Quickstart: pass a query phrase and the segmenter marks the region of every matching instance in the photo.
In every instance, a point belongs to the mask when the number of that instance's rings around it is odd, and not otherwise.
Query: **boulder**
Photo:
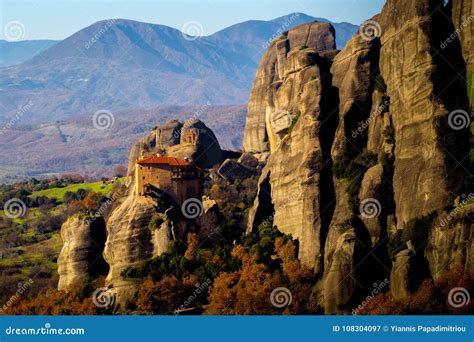
[[[163,125],[159,126],[154,130],[156,135],[156,146],[157,150],[165,150],[169,147],[179,144],[181,139],[181,131],[183,124],[177,120],[171,120]]]
[[[184,123],[181,129],[180,144],[168,147],[166,151],[167,155],[191,161],[204,168],[210,168],[222,162],[222,151],[218,141],[212,130],[205,125],[202,121],[195,119],[190,119]]]
[[[227,159],[222,164],[218,170],[218,174],[223,178],[231,182],[235,181],[237,179],[245,179],[250,177],[255,174],[254,170],[250,169],[236,161],[235,160]]]
[[[257,158],[255,158],[252,154],[248,153],[244,153],[239,157],[240,158],[236,161],[240,164],[246,167],[251,169],[255,169],[259,166],[259,162]]]

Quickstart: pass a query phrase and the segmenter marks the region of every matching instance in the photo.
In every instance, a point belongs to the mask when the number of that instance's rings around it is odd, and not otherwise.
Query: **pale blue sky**
[[[359,24],[380,11],[386,0],[228,0],[180,0],[176,1],[150,0],[100,0],[0,0],[0,24],[1,28],[0,39],[4,39],[4,28],[10,21],[19,21],[24,27],[24,34],[23,39],[63,39],[77,31],[99,20],[114,18],[130,19],[152,23],[161,24],[181,29],[186,22],[197,21],[201,23],[204,29],[204,35],[208,35],[233,24],[252,19],[268,20],[294,12],[300,12],[317,17],[323,17],[336,22],[344,21]]]

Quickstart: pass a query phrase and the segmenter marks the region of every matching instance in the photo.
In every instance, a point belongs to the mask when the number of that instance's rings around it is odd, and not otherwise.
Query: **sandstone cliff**
[[[130,184],[133,178],[135,167],[135,161],[140,157],[157,153],[166,154],[183,159],[186,158],[194,162],[204,168],[209,168],[222,161],[222,151],[215,135],[202,121],[195,119],[190,119],[183,124],[177,120],[172,120],[160,126],[156,127],[132,146],[129,158],[128,169],[128,176]],[[196,138],[195,142],[191,143],[187,142],[186,137],[188,132],[192,132]]]
[[[267,88],[273,84],[278,87],[288,74],[296,72],[298,68],[302,68],[314,64],[312,61],[308,51],[299,53],[297,51],[313,49],[314,53],[329,50],[335,50],[335,41],[334,30],[330,24],[316,23],[310,23],[289,31],[289,32],[272,42],[262,60],[258,69],[256,77],[250,96],[248,107],[248,111],[243,143],[245,150],[254,154],[263,160],[270,150],[270,138],[268,132],[269,127],[268,122],[271,110],[274,110],[273,103],[267,108]],[[288,53],[293,50],[297,54],[292,56]],[[282,97],[281,101],[286,101]]]
[[[106,231],[104,219],[100,217],[80,217],[76,215],[69,218],[61,227],[61,236],[63,244],[58,260],[58,269],[59,277],[58,289],[63,290],[70,286],[78,285],[81,286],[88,277],[92,278],[106,274],[108,267],[102,256],[106,238]]]
[[[322,254],[321,242],[325,240],[324,231],[327,227],[325,220],[324,211],[329,203],[329,197],[319,188],[328,186],[328,161],[331,135],[334,130],[334,117],[329,117],[334,109],[334,99],[336,95],[331,87],[330,62],[335,53],[334,30],[329,23],[312,23],[290,30],[287,37],[273,43],[264,58],[260,71],[268,66],[264,59],[274,60],[274,77],[263,82],[257,78],[252,94],[262,99],[261,109],[257,112],[252,109],[252,98],[249,105],[249,118],[245,132],[247,144],[252,144],[251,136],[258,129],[251,123],[258,118],[264,123],[266,140],[270,142],[271,155],[262,173],[261,183],[266,183],[267,190],[261,185],[259,191],[259,201],[271,201],[274,208],[274,213],[256,207],[251,211],[248,230],[272,216],[274,225],[283,232],[291,234],[301,242],[299,256],[304,264],[313,266],[319,273]],[[261,149],[258,153],[266,152]]]
[[[169,236],[169,225],[164,222],[159,230],[153,231],[149,228],[149,223],[153,215],[157,212],[156,203],[153,199],[146,197],[138,196],[135,191],[132,191],[112,213],[107,222],[107,232],[108,234],[104,252],[104,256],[110,268],[107,278],[107,283],[115,288],[118,296],[117,302],[123,304],[128,300],[132,299],[136,291],[133,281],[125,279],[121,276],[121,272],[128,267],[157,255],[162,251],[166,249],[162,245],[167,243],[154,234],[164,235],[164,239]],[[164,232],[159,233],[162,227]]]
[[[471,270],[470,249],[456,241],[467,239],[467,247],[472,243],[472,226],[459,219],[458,226],[446,232],[439,231],[435,222],[425,223],[431,231],[431,241],[450,240],[456,245],[433,243],[425,252],[426,240],[401,241],[413,247],[393,256],[391,250],[404,229],[404,236],[418,236],[409,230],[424,230],[423,218],[435,212],[437,216],[453,203],[455,197],[469,190],[465,180],[469,178],[469,128],[453,126],[452,112],[469,110],[468,92],[465,75],[465,63],[470,61],[470,32],[456,35],[451,44],[440,50],[434,47],[452,34],[472,10],[472,2],[455,1],[445,6],[443,1],[415,0],[388,0],[380,15],[362,25],[361,29],[336,56],[332,43],[333,30],[329,25],[314,23],[297,27],[273,42],[261,62],[250,98],[244,142],[245,149],[261,159],[268,159],[259,182],[259,192],[249,217],[249,232],[271,217],[276,227],[299,241],[299,259],[322,277],[317,289],[321,292],[326,313],[335,313],[361,300],[374,282],[393,275],[392,292],[399,298],[414,290],[419,281],[413,274],[429,274],[428,265],[435,278],[446,269],[440,266],[452,262]],[[297,47],[304,36],[304,47]]]

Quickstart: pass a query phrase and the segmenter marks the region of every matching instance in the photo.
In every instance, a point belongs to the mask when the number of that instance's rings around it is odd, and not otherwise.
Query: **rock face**
[[[175,223],[170,220],[165,212],[159,208],[159,204],[152,198],[137,195],[136,191],[132,191],[114,210],[107,221],[107,239],[104,251],[104,256],[110,268],[106,281],[108,285],[114,288],[117,294],[117,304],[123,305],[134,296],[137,290],[132,280],[124,278],[121,273],[127,268],[136,265],[140,262],[158,256],[167,251],[170,241],[174,239],[174,233]],[[149,224],[153,216],[158,215],[161,219],[161,225],[155,229],[150,228]]]
[[[474,26],[474,7],[472,1],[468,0],[452,0],[452,15],[455,32],[459,32],[459,39],[461,43],[463,56],[466,63],[471,70],[472,71],[474,60],[474,48],[473,44]],[[447,40],[444,44],[450,44]]]
[[[413,264],[413,251],[407,249],[402,251],[397,254],[396,259],[393,265],[390,279],[391,279],[390,289],[392,294],[395,299],[405,299],[410,293],[413,289],[413,286],[410,286],[411,278],[416,271]]]
[[[438,280],[446,271],[457,268],[470,272],[474,272],[474,264],[472,261],[474,257],[474,243],[473,239],[474,225],[474,205],[471,204],[454,212],[454,214],[444,216],[437,222],[433,226],[430,232],[430,236],[426,252],[426,256],[429,262],[431,273],[435,281]]]
[[[184,123],[181,129],[180,142],[179,144],[171,146],[167,149],[167,154],[183,159],[186,158],[200,166],[205,168],[209,168],[222,162],[222,151],[218,141],[212,130],[207,127],[202,121],[195,119],[190,119]],[[191,143],[189,139],[193,140]]]
[[[449,75],[463,66],[459,65],[460,51],[454,52],[451,46],[443,51],[444,57],[451,61],[449,66],[432,52],[432,40],[443,37],[444,32],[439,32],[437,25],[444,24],[444,8],[434,10],[442,1],[425,1],[411,0],[407,1],[389,0],[379,18],[383,33],[381,37],[380,68],[387,85],[387,94],[390,98],[390,108],[396,140],[395,154],[396,160],[393,182],[395,194],[397,220],[399,226],[416,217],[444,208],[449,202],[449,198],[453,185],[448,182],[454,175],[447,176],[454,168],[449,163],[449,153],[458,161],[464,160],[461,151],[466,145],[462,134],[452,130],[447,124],[449,112],[459,109],[467,110],[467,101],[463,86]],[[445,81],[453,83],[446,88],[442,85]],[[430,25],[430,21],[438,20],[438,24],[434,23]],[[437,77],[437,83],[433,82],[433,77]],[[397,11],[397,16],[393,15],[392,11]],[[455,147],[456,141],[461,148]],[[450,135],[449,139],[445,139],[445,135]]]
[[[267,120],[268,108],[266,104],[267,96],[267,87],[275,82],[281,81],[285,76],[285,72],[292,72],[299,63],[305,63],[306,54],[291,58],[290,63],[286,63],[289,51],[307,47],[317,51],[335,50],[334,30],[330,24],[316,23],[312,23],[304,25],[292,30],[285,36],[283,36],[271,43],[259,66],[252,90],[250,96],[248,107],[248,111],[243,143],[245,150],[254,154],[260,159],[264,159],[270,151]]]
[[[334,128],[334,121],[329,116],[332,110],[331,104],[334,94],[331,90],[330,59],[322,57],[317,53],[328,48],[334,49],[334,30],[329,24],[314,23],[301,26],[289,32],[287,39],[274,42],[270,47],[259,70],[262,80],[257,77],[251,97],[245,139],[246,146],[252,146],[252,152],[263,153],[269,151],[264,149],[256,150],[257,146],[262,146],[263,141],[256,142],[254,138],[260,134],[258,128],[253,124],[255,120],[266,125],[265,138],[269,143],[271,154],[263,171],[260,182],[267,181],[271,192],[271,200],[274,212],[264,210],[257,205],[251,212],[248,225],[249,231],[269,217],[273,217],[273,224],[282,232],[290,234],[300,241],[299,257],[305,265],[315,268],[316,272],[321,271],[322,251],[321,241],[324,241],[324,211],[327,200],[319,189],[326,186],[327,170],[327,161],[329,154],[331,132]],[[273,70],[273,77],[268,78],[269,68]],[[283,129],[275,129],[283,125],[275,121],[284,121]],[[269,192],[260,188],[258,197],[262,197],[261,191]],[[273,61],[273,67],[268,66],[269,61]],[[257,105],[258,98],[263,101]]]
[[[227,159],[222,164],[218,171],[219,176],[227,180],[232,182],[237,179],[243,179],[248,178],[255,174],[255,171],[241,164],[237,161],[229,159]]]
[[[474,109],[472,102],[474,99],[474,43],[474,6],[472,1],[468,0],[452,0],[452,15],[455,32],[459,32],[459,39],[461,43],[463,56],[466,66],[466,78],[468,86],[467,92],[470,100],[471,116]],[[450,44],[447,40],[442,44]]]
[[[159,149],[166,150],[166,148],[179,144],[181,139],[181,131],[183,124],[177,120],[171,120],[165,124],[156,128],[155,130],[156,138],[155,137],[156,144],[156,148]]]
[[[204,168],[209,168],[222,161],[222,151],[215,135],[202,121],[194,119],[190,119],[183,124],[176,120],[172,120],[162,125],[155,128],[149,133],[132,146],[129,158],[128,169],[128,180],[132,185],[135,167],[135,161],[140,157],[158,153],[184,159],[186,158]],[[194,140],[190,143],[187,139],[190,135],[194,135]]]
[[[62,290],[75,285],[83,285],[88,276],[93,277],[106,274],[108,267],[102,256],[106,238],[105,222],[102,217],[90,218],[83,218],[76,215],[69,218],[61,227],[61,236],[63,244],[58,260],[58,268],[59,278],[58,289]]]
[[[427,266],[427,257],[435,279],[442,272],[440,264],[457,261],[467,270],[471,269],[472,226],[461,219],[451,229],[440,230],[434,227],[430,237],[431,245],[425,252],[424,245],[414,253],[409,251],[399,254],[392,264],[387,251],[388,242],[398,236],[396,232],[407,227],[407,223],[434,212],[440,212],[452,203],[454,197],[467,189],[462,180],[468,177],[469,128],[453,127],[451,113],[456,110],[469,111],[465,79],[453,75],[461,75],[473,49],[465,46],[470,45],[472,30],[453,39],[452,44],[438,51],[433,46],[452,34],[461,21],[472,13],[472,2],[456,1],[444,7],[442,0],[388,0],[382,12],[366,25],[373,25],[375,35],[368,36],[365,30],[353,37],[337,55],[331,42],[331,28],[322,24],[301,25],[271,44],[260,65],[250,99],[244,138],[244,149],[266,163],[259,181],[259,192],[248,219],[248,232],[265,220],[273,219],[273,225],[299,241],[299,259],[321,276],[322,303],[327,313],[341,312],[373,285],[392,274],[394,282],[391,287],[395,297],[404,298],[418,286]],[[344,283],[341,290],[334,290],[335,283]]]
[[[367,254],[363,250],[368,247],[357,238],[356,230],[350,229],[345,232],[339,232],[332,254],[328,256],[328,267],[323,284],[324,288],[324,306],[326,314],[337,314],[341,307],[349,307],[351,301],[356,296],[357,278],[357,260],[354,256]]]
[[[125,279],[121,276],[121,272],[128,267],[136,264],[141,261],[149,259],[153,256],[154,247],[152,241],[151,231],[148,226],[152,217],[156,212],[156,203],[150,198],[139,196],[132,192],[112,213],[107,222],[107,226],[108,236],[104,252],[104,256],[107,262],[110,266],[110,270],[107,278],[107,283],[113,285],[117,292],[117,303],[124,303],[133,296],[136,291],[131,281]]]

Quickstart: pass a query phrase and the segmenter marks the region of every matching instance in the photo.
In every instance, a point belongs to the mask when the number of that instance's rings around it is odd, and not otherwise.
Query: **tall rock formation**
[[[260,159],[265,159],[270,151],[272,142],[272,135],[269,124],[270,116],[275,114],[275,103],[270,103],[267,107],[267,101],[272,101],[267,98],[267,87],[273,84],[277,89],[288,75],[296,72],[300,69],[314,64],[309,54],[296,52],[311,49],[315,53],[323,51],[335,50],[335,40],[334,29],[330,24],[322,23],[312,23],[300,26],[279,37],[271,43],[260,64],[249,99],[247,119],[244,134],[243,145],[245,150],[252,153]],[[290,101],[282,98],[279,101]]]
[[[335,127],[334,118],[330,116],[338,99],[331,85],[330,62],[335,53],[334,30],[330,24],[322,23],[313,23],[300,26],[288,32],[288,36],[272,43],[258,72],[266,75],[269,70],[261,71],[269,66],[265,60],[273,60],[274,78],[261,80],[257,79],[252,93],[253,99],[260,98],[264,103],[258,104],[261,108],[258,112],[252,109],[252,99],[249,105],[249,118],[246,131],[247,144],[253,144],[251,136],[259,129],[251,123],[258,119],[266,125],[265,137],[270,144],[271,155],[262,173],[261,182],[267,182],[271,192],[271,201],[275,212],[256,207],[251,211],[248,230],[251,230],[269,217],[273,217],[273,224],[283,232],[290,234],[301,242],[299,256],[303,263],[314,267],[318,273],[321,268],[322,245],[327,227],[326,210],[330,200],[320,188],[328,187],[329,166],[328,161],[331,137]],[[267,191],[260,186],[258,197],[265,196]],[[260,149],[259,154],[266,152]]]
[[[312,267],[321,278],[322,305],[328,313],[336,313],[361,301],[374,283],[393,275],[392,292],[402,298],[420,283],[410,274],[429,274],[425,252],[426,240],[416,239],[427,229],[431,230],[431,241],[468,239],[467,245],[472,246],[471,225],[460,223],[450,231],[436,230],[437,221],[429,222],[422,217],[432,213],[440,213],[454,203],[454,198],[469,189],[465,182],[469,177],[469,128],[453,125],[452,113],[469,110],[466,82],[465,62],[469,62],[472,49],[466,48],[472,33],[456,34],[451,44],[440,50],[435,47],[451,35],[472,9],[472,2],[454,1],[454,5],[440,0],[388,0],[380,15],[363,24],[360,31],[337,56],[331,43],[333,31],[330,26],[318,23],[303,25],[293,29],[272,43],[262,61],[251,94],[244,140],[246,150],[261,159],[268,159],[259,182],[258,196],[249,215],[248,230],[253,230],[263,221],[273,218],[273,226],[299,240],[299,257],[303,264]],[[435,278],[442,272],[440,262],[456,260],[466,269],[471,269],[470,248],[456,242],[457,253],[449,252],[450,247],[429,247],[429,265]],[[402,240],[394,271],[390,257],[395,239],[401,236],[402,228],[412,240]]]
[[[474,27],[474,6],[472,0],[454,0],[448,5],[452,6],[452,17],[455,30],[441,43],[440,47],[443,48],[448,44],[452,44],[447,40],[454,41],[457,35],[461,43],[463,56],[466,66],[466,79],[469,85],[468,92],[471,103],[471,116],[473,111],[472,103],[474,96]],[[452,37],[454,34],[454,40]]]
[[[135,161],[140,157],[158,153],[189,160],[204,168],[209,168],[223,161],[222,151],[215,135],[212,130],[205,125],[202,121],[195,119],[189,119],[184,124],[176,120],[172,120],[160,126],[155,127],[151,132],[142,138],[132,146],[129,158],[128,171],[129,183],[134,178]]]
[[[150,229],[149,224],[153,216],[159,214],[158,205],[156,201],[149,197],[139,196],[133,188],[112,213],[107,221],[107,241],[105,246],[104,255],[105,259],[110,266],[110,270],[107,277],[107,284],[114,287],[118,297],[116,302],[123,305],[128,301],[132,299],[137,290],[132,280],[124,278],[121,274],[127,267],[133,266],[140,262],[161,254],[166,251],[168,243],[171,241],[172,230],[172,224],[163,213],[162,223],[158,229]]]
[[[62,290],[66,289],[70,286],[82,286],[88,277],[93,278],[107,273],[108,267],[103,258],[102,254],[104,249],[106,238],[106,231],[104,219],[101,217],[83,217],[76,215],[69,218],[61,227],[61,236],[63,244],[58,260],[58,268],[59,278],[58,289]]]

